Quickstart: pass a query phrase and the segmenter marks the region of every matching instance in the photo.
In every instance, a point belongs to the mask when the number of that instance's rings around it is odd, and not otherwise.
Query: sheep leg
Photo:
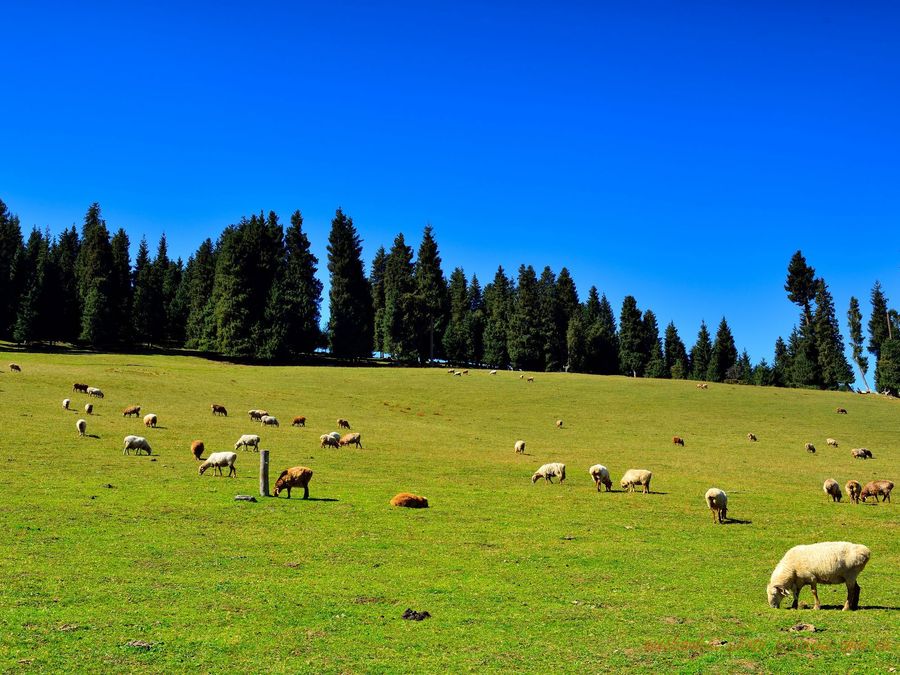
[[[800,588],[792,589],[793,593],[793,599],[791,609],[798,609],[799,601],[799,594],[802,587]]]
[[[287,498],[290,499],[291,497],[291,488],[289,485],[286,489],[287,493]]]
[[[816,584],[811,584],[811,591],[813,595],[814,599],[814,609],[817,610],[821,609],[819,598],[817,592],[817,588]]]
[[[304,500],[308,499],[309,495],[309,492],[308,485],[304,485],[304,494],[303,498]]]

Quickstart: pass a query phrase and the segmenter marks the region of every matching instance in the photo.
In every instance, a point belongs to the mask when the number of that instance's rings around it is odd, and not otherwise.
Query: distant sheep
[[[83,419],[79,419],[76,423],[76,429],[81,437],[85,437],[86,429],[87,422]]]
[[[351,428],[348,420],[342,418],[337,420],[337,424],[339,429],[344,428],[349,430]]]
[[[558,419],[557,421],[556,419],[556,428],[560,429],[563,428],[563,421],[562,419]]]
[[[465,369],[467,370],[463,370],[462,373],[463,375],[467,375],[469,374],[469,370]]]
[[[826,439],[826,443],[828,446],[837,448],[838,446],[838,441],[835,439],[830,437]]]
[[[866,459],[872,457],[871,452],[864,448],[855,448],[850,451],[853,458],[860,459]]]
[[[8,367],[10,371],[15,372],[21,372],[21,368],[18,364],[14,363],[9,363]]]
[[[814,610],[821,607],[817,592],[817,584],[846,584],[848,593],[843,610],[854,610],[858,608],[860,588],[856,580],[865,567],[872,553],[866,546],[845,542],[823,542],[814,544],[796,546],[787,551],[772,573],[767,589],[768,600],[770,607],[778,609],[784,597],[793,596],[792,609],[798,609],[799,594],[804,586],[809,585],[815,600]]]
[[[240,437],[234,445],[234,449],[235,451],[242,447],[246,450],[248,447],[252,447],[254,450],[259,451],[260,436],[251,434],[245,434]]]
[[[890,495],[895,483],[888,480],[876,480],[868,483],[862,488],[860,495],[861,500],[865,502],[868,497],[873,497],[877,504],[879,494],[882,498],[883,502],[890,502]]]
[[[252,420],[259,421],[261,417],[265,416],[269,414],[266,410],[253,409],[248,411],[248,415]]]
[[[462,376],[462,372],[460,371],[454,371],[453,374],[453,376],[457,377],[461,377]]]
[[[261,424],[265,426],[279,426],[279,423],[276,417],[267,415],[260,417]]]
[[[87,393],[88,385],[83,383],[73,383],[73,392]]]
[[[229,466],[229,477],[236,477],[236,469],[234,465],[238,455],[234,452],[226,452],[212,453],[198,468],[199,475],[203,475],[210,467],[214,467],[214,475],[222,476],[222,467]]]
[[[202,455],[205,450],[205,446],[203,440],[194,440],[191,444],[191,453],[198,461],[202,461]]]
[[[595,483],[596,488],[599,493],[601,490],[601,485],[604,485],[607,492],[611,492],[612,483],[608,469],[603,464],[597,464],[590,467],[588,471]]]
[[[672,444],[677,445],[684,447],[685,443],[684,444],[684,439],[678,436],[674,436],[672,439]]]
[[[696,388],[701,389],[708,389],[708,384],[704,383],[698,383],[696,386]]]
[[[526,378],[526,382],[534,382],[535,380],[536,379],[532,376]]]
[[[553,483],[552,477],[558,477],[560,484],[566,479],[565,468],[565,464],[557,462],[544,464],[534,473],[531,479],[533,484],[542,478],[547,482]]]
[[[65,410],[69,410],[70,400],[71,399],[65,398],[67,399],[63,399],[62,404],[63,409]]]
[[[860,500],[861,485],[858,481],[854,480],[850,480],[846,483],[845,488],[848,493],[851,503],[858,504]]]
[[[86,392],[89,396],[100,398],[104,398],[104,394],[100,388],[94,387],[87,387]]]
[[[515,442],[514,448],[516,454],[525,454],[526,444],[524,440],[519,440]]]
[[[149,456],[152,451],[149,443],[144,437],[133,435],[129,435],[124,438],[123,454],[130,455],[130,451],[133,450],[139,455],[142,451],[146,451]]]
[[[324,434],[320,436],[321,447],[324,448],[329,447],[338,448],[340,440],[339,438],[335,439],[334,437],[329,434]]]
[[[847,414],[847,410],[843,408],[840,407],[836,409],[836,413],[838,414],[842,414],[846,415]]]
[[[492,370],[488,373],[491,375],[495,375],[497,374],[497,370]]]
[[[306,416],[297,416],[293,418],[291,426],[305,427],[306,423]]]
[[[132,416],[132,415],[136,417],[140,416],[141,406],[134,405],[128,407],[123,410],[123,417],[128,417]]]
[[[826,495],[830,496],[833,502],[840,502],[842,498],[842,493],[839,484],[834,479],[827,479],[823,485],[823,490]]]
[[[747,439],[752,442],[756,442],[758,440],[756,435],[752,433],[748,433],[747,435]]]
[[[806,443],[805,446],[805,450],[810,453],[815,454],[816,450],[815,446],[811,443]]]
[[[227,416],[227,410],[224,406],[217,404],[213,403],[211,406],[211,411],[213,415],[218,415]]]
[[[650,493],[650,484],[652,477],[652,471],[641,469],[630,469],[625,473],[620,482],[621,487],[629,492],[634,492],[636,484],[643,487],[642,493]]]
[[[355,444],[357,448],[361,448],[361,435],[358,433],[350,433],[342,436],[339,440],[339,446],[341,447],[350,445]]]
[[[399,493],[390,500],[390,505],[395,507],[418,508],[428,508],[428,501],[425,497],[409,493]]]
[[[143,422],[146,427],[151,427],[156,428],[158,421],[157,415],[151,413],[144,415]]]
[[[727,518],[727,494],[719,488],[710,488],[705,494],[705,500],[712,513],[714,523],[723,524]]]
[[[308,499],[309,495],[309,490],[308,485],[313,475],[313,471],[306,467],[300,466],[296,466],[282,471],[275,483],[273,492],[273,496],[277,498],[281,491],[286,491],[288,500],[291,498],[291,488],[303,488],[304,492],[303,500]]]
[[[93,404],[87,403],[84,407],[86,414],[91,415],[93,411]]]

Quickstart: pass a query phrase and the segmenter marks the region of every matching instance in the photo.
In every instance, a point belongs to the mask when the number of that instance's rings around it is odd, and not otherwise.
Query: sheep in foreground
[[[213,415],[217,415],[227,416],[227,410],[224,406],[217,404],[213,403],[211,406],[211,411]]]
[[[621,487],[629,492],[634,492],[636,484],[643,487],[642,493],[650,493],[650,484],[652,477],[652,471],[641,469],[630,469],[625,473],[620,482]]]
[[[815,600],[814,610],[821,607],[817,591],[817,584],[846,584],[848,593],[843,610],[854,610],[858,608],[860,588],[856,580],[865,567],[872,553],[866,546],[845,542],[822,542],[816,544],[796,546],[787,551],[772,573],[767,589],[768,601],[772,608],[779,608],[783,598],[793,595],[792,609],[798,609],[799,593],[804,586],[809,585]]]
[[[18,364],[14,363],[9,363],[8,366],[10,371],[15,372],[21,372],[21,368]]]
[[[340,438],[335,439],[334,437],[329,434],[322,434],[320,438],[321,447],[324,448],[329,447],[338,448],[339,446]]]
[[[337,421],[338,428],[340,429],[344,428],[349,430],[351,428],[348,420],[340,418]]]
[[[843,496],[838,483],[833,479],[827,479],[823,485],[823,490],[826,495],[830,496],[833,502],[840,502]]]
[[[100,398],[104,398],[104,394],[100,388],[94,387],[87,387],[86,392],[89,396]]]
[[[526,444],[524,440],[517,440],[514,445],[515,453],[518,454],[524,454],[526,449]]]
[[[144,416],[143,422],[146,427],[151,427],[156,428],[158,421],[157,415],[151,413]]]
[[[65,410],[69,410],[70,400],[71,399],[65,398],[67,399],[63,399],[62,404],[63,409]]]
[[[198,469],[199,475],[203,475],[210,467],[214,467],[214,475],[222,476],[222,467],[229,466],[229,477],[236,477],[236,469],[234,465],[238,455],[234,452],[229,452],[218,452],[210,454],[206,461],[201,464]]]
[[[194,440],[191,444],[191,452],[194,457],[197,461],[202,461],[202,454],[205,450],[205,446],[203,440]]]
[[[390,500],[390,505],[396,507],[419,508],[428,508],[428,501],[425,497],[409,493],[399,493]]]
[[[838,441],[835,439],[830,437],[826,439],[826,443],[828,446],[837,448],[838,446]]]
[[[84,407],[85,413],[89,415],[93,414],[93,404],[87,403]]]
[[[861,486],[859,482],[855,480],[850,480],[846,483],[845,488],[848,493],[851,503],[858,504],[860,499]]]
[[[258,435],[246,434],[240,437],[234,445],[234,449],[235,451],[242,447],[246,450],[248,447],[252,447],[257,451],[259,451],[260,438]]]
[[[355,443],[356,447],[361,449],[361,435],[358,433],[350,433],[342,436],[339,440],[339,447],[348,446]]]
[[[558,419],[557,421],[556,419],[556,428],[560,429],[563,428],[563,421],[562,419]]]
[[[281,491],[286,491],[288,500],[291,498],[291,488],[303,488],[304,492],[303,499],[308,499],[309,495],[308,485],[313,475],[313,471],[307,467],[301,466],[296,466],[282,471],[275,483],[273,492],[273,496],[277,498]]]
[[[815,446],[811,443],[806,443],[805,446],[805,450],[811,454],[815,454],[816,450]]]
[[[136,454],[140,455],[141,451],[146,451],[148,456],[150,455],[152,451],[149,443],[144,437],[133,435],[129,435],[124,438],[123,454],[130,455],[130,450],[135,450]]]
[[[680,445],[678,446],[684,447],[685,443],[684,444],[684,439],[678,436],[674,436],[672,439],[672,443],[675,445]]]
[[[260,421],[263,426],[279,426],[279,423],[276,417],[267,415],[261,417]]]
[[[727,518],[727,494],[719,488],[710,488],[705,494],[705,500],[712,513],[713,523],[723,524]]]
[[[747,435],[747,439],[752,442],[756,442],[758,440],[756,435],[752,433],[748,433]]]
[[[123,417],[128,417],[133,416],[137,417],[140,415],[141,407],[142,406],[134,405],[128,407],[123,410]]]
[[[291,426],[305,427],[306,423],[306,416],[297,416],[293,418]]]
[[[868,483],[863,487],[860,493],[860,498],[864,503],[868,497],[873,497],[877,504],[879,494],[882,498],[882,501],[890,502],[890,495],[895,483],[888,480],[876,480]]]
[[[590,467],[588,471],[595,483],[596,488],[599,493],[601,490],[601,484],[605,486],[607,492],[611,491],[612,483],[608,469],[603,464],[597,464]]]
[[[78,419],[76,423],[76,429],[81,437],[85,437],[86,427],[86,420],[82,419]]]
[[[566,479],[565,468],[565,464],[557,462],[544,464],[534,473],[531,479],[533,484],[542,478],[547,482],[553,483],[552,477],[558,477],[560,484]]]

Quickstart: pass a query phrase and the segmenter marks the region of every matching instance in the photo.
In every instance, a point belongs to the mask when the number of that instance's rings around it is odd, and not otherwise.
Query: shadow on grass
[[[85,436],[89,438],[96,439],[100,440],[100,436],[95,434],[86,434]]]
[[[314,502],[337,502],[340,500],[336,498],[322,498],[310,497],[304,500],[302,497],[298,498],[276,497],[274,495],[270,495],[271,498],[281,500],[294,502],[301,502],[305,501]]]
[[[854,611],[871,610],[894,611],[900,611],[900,607],[877,606],[875,605],[869,606],[859,605],[858,609]],[[843,609],[843,604],[822,604],[819,611],[831,610],[835,610],[839,611]],[[801,603],[801,608],[811,610],[814,608],[806,603]]]
[[[741,525],[752,524],[752,521],[748,520],[744,520],[731,518],[727,518],[723,524],[730,525],[732,524],[737,525]]]

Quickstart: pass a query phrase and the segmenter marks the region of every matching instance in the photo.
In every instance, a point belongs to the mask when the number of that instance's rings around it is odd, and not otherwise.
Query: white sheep
[[[259,449],[260,438],[258,435],[246,434],[240,437],[234,445],[234,450],[237,450],[242,447],[245,449],[252,446],[257,452]]]
[[[603,464],[597,464],[590,467],[588,471],[595,483],[598,492],[601,492],[601,484],[605,486],[607,492],[611,491],[612,483],[608,469]]]
[[[130,455],[130,450],[135,450],[136,454],[140,454],[142,450],[147,452],[147,455],[153,454],[149,443],[144,437],[133,435],[124,436],[124,441],[123,454]]]
[[[76,429],[81,437],[85,437],[86,428],[86,424],[87,424],[85,419],[79,419],[76,423]]]
[[[488,373],[491,375],[495,375],[497,374],[497,370],[492,370]]]
[[[518,454],[525,454],[526,444],[524,440],[517,440],[514,445],[515,453]]]
[[[783,598],[793,594],[792,609],[798,609],[799,593],[804,586],[810,585],[815,601],[815,610],[821,607],[817,592],[817,584],[846,584],[848,593],[843,610],[854,610],[858,608],[860,587],[856,582],[857,577],[864,569],[871,555],[870,549],[865,546],[848,542],[822,542],[809,545],[796,546],[787,551],[772,573],[767,589],[768,601],[771,608],[778,608]]]
[[[534,473],[531,480],[533,484],[541,478],[550,483],[553,483],[552,479],[554,476],[559,477],[559,482],[562,483],[565,479],[565,464],[556,462],[543,465]]]
[[[839,484],[833,479],[827,479],[823,485],[823,492],[830,497],[833,502],[840,502],[842,498],[842,493]]]
[[[234,452],[227,452],[221,452],[211,453],[207,459],[198,467],[199,475],[203,475],[210,467],[214,467],[214,475],[222,476],[222,467],[229,466],[229,477],[236,476],[236,469],[234,465],[238,455]]]
[[[333,432],[329,432],[327,435],[337,441],[340,441],[342,435],[338,432],[334,431]]]
[[[65,410],[69,410],[69,406],[71,402],[70,399],[66,398],[67,399],[63,399],[62,404],[63,409]]]
[[[87,387],[87,394],[93,397],[104,398],[104,394],[100,388],[94,387]]]
[[[259,409],[253,409],[248,411],[249,417],[254,420],[259,420],[260,418],[269,414],[268,411]]]
[[[339,448],[339,436],[336,440],[332,435],[328,434],[324,434],[320,436],[321,447],[324,448],[328,447]]]
[[[268,415],[263,415],[260,419],[261,424],[265,426],[279,426],[279,423],[276,417]]]
[[[643,493],[650,493],[650,484],[652,477],[652,471],[641,469],[629,469],[620,481],[620,486],[624,489],[630,492],[635,492],[635,485],[639,485],[643,486]]]
[[[84,406],[85,413],[89,415],[92,414],[93,410],[93,404],[89,403]]]
[[[146,427],[151,427],[155,428],[158,422],[158,418],[156,414],[148,413],[143,417],[143,422]]]
[[[836,439],[832,438],[826,438],[826,443],[828,446],[837,448],[838,446],[838,442]]]
[[[723,523],[727,517],[727,494],[719,488],[710,488],[705,495],[705,500],[712,513],[714,523]]]

